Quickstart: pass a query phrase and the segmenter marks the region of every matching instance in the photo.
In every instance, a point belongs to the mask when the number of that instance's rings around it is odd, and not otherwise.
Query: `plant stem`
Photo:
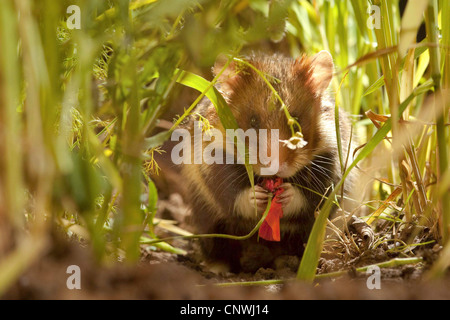
[[[150,245],[161,242],[165,242],[178,239],[186,239],[209,238],[222,238],[234,240],[238,240],[242,241],[250,238],[257,232],[267,216],[271,205],[273,195],[270,192],[268,199],[267,207],[262,217],[257,224],[249,234],[241,236],[237,236],[225,234],[203,234],[183,236],[177,236],[160,239],[145,241],[141,241],[141,243],[146,244],[150,244]]]
[[[438,0],[430,0],[425,18],[427,33],[429,38],[429,42],[437,46],[429,46],[430,56],[430,60],[431,76],[433,80],[436,93],[435,101],[443,95],[440,93],[441,85],[441,79],[438,40],[438,17],[437,13],[438,5]],[[446,140],[446,131],[444,119],[444,114],[437,113],[437,108],[435,108],[437,142],[438,147],[439,176],[438,180],[439,182],[444,175],[446,170],[448,170],[447,145]],[[450,231],[450,197],[441,197],[442,221],[442,234],[444,243],[448,242]],[[443,17],[443,19],[447,19],[449,17]]]
[[[415,264],[423,262],[423,258],[419,257],[415,257],[413,258],[395,258],[391,260],[367,266],[361,267],[356,269],[356,272],[360,273],[365,272],[371,267],[388,268],[396,267],[411,264]],[[243,286],[264,286],[271,285],[284,284],[288,282],[293,282],[297,279],[287,279],[283,280],[279,279],[272,280],[253,281],[220,283],[214,285],[220,287]],[[319,279],[334,278],[338,277],[343,276],[349,273],[348,269],[347,270],[340,271],[316,275],[315,279],[318,280]]]

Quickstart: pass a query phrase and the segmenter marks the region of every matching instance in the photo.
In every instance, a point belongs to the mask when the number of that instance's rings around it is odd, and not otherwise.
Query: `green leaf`
[[[210,82],[203,78],[199,76],[192,73],[186,71],[182,71],[177,81],[181,84],[195,89],[201,92],[205,93],[206,97],[212,102],[215,107],[218,114],[219,118],[225,129],[238,129],[239,127],[235,118],[228,105],[222,96],[214,86],[212,82]],[[247,156],[245,160],[245,165],[250,182],[252,187],[254,186],[254,180],[253,167],[248,164]],[[247,149],[245,154],[248,154]]]
[[[161,145],[171,136],[171,132],[169,131],[163,131],[149,138],[146,138],[144,143],[144,147],[145,149],[149,149],[157,147]]]
[[[364,97],[372,93],[383,86],[384,84],[384,75],[383,75],[364,92],[363,97]]]
[[[409,46],[415,42],[417,31],[421,24],[423,20],[423,14],[428,4],[428,0],[423,0],[421,1],[411,1],[407,4],[401,23],[400,40],[398,45],[398,49],[400,57],[404,57]]]
[[[238,129],[239,127],[235,118],[221,94],[214,87],[212,83],[201,77],[195,74],[186,71],[182,71],[177,81],[181,84],[195,89],[201,92],[206,92],[205,94],[215,107],[219,117],[222,123],[226,129]]]

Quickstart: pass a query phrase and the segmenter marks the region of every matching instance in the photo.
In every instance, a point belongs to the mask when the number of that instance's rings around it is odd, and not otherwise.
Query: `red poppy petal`
[[[284,190],[281,188],[277,189],[282,183],[282,178],[276,178],[275,180],[271,179],[265,179],[263,182],[263,187],[271,192],[276,192],[272,202],[267,216],[260,228],[258,233],[260,238],[270,241],[281,241],[280,232],[280,219],[283,215],[282,204],[277,202],[279,196]]]

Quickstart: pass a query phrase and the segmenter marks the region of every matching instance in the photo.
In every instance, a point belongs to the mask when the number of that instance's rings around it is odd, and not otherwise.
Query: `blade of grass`
[[[436,114],[436,124],[437,144],[439,164],[439,177],[442,177],[448,169],[448,161],[446,131],[444,115]],[[429,38],[429,42],[438,44],[438,0],[430,0],[425,19],[427,32]],[[441,78],[439,54],[438,47],[429,47],[430,55],[430,60],[431,76],[434,82],[436,92],[440,93],[441,83]],[[442,233],[444,243],[448,242],[450,231],[450,197],[444,197],[441,199],[442,221]]]
[[[401,59],[405,55],[410,45],[415,42],[417,31],[421,24],[423,20],[423,14],[428,5],[428,0],[423,0],[419,1],[410,1],[408,2],[403,15],[401,23],[400,38],[398,46],[398,51]]]
[[[151,244],[151,245],[162,242],[167,242],[172,240],[181,239],[187,239],[210,238],[222,238],[236,240],[240,241],[248,239],[255,235],[266,218],[269,212],[272,201],[273,195],[269,193],[268,202],[265,210],[261,218],[252,230],[248,234],[240,236],[233,235],[227,234],[197,234],[193,235],[179,236],[169,237],[161,239],[150,239],[145,241],[146,244]]]
[[[5,292],[38,258],[42,256],[49,247],[49,242],[47,238],[43,237],[30,238],[25,239],[17,249],[8,256],[3,258],[0,264],[0,298]]]
[[[389,118],[386,122],[375,134],[368,142],[348,168],[343,175],[340,181],[336,186],[325,202],[314,224],[307,243],[297,274],[297,278],[304,281],[311,282],[314,280],[317,267],[323,245],[327,220],[333,206],[332,201],[336,196],[351,170],[362,160],[366,158],[386,136],[392,127],[392,118]],[[399,107],[399,113],[403,112],[415,95],[414,91]]]
[[[226,69],[232,61],[232,58],[230,58],[214,79],[210,82],[199,76],[186,71],[182,71],[177,82],[200,91],[202,93],[186,111],[183,116],[178,119],[169,131],[171,133],[193,109],[204,96],[205,96],[212,102],[225,129],[238,129],[239,127],[235,118],[228,106],[225,100],[214,86],[220,76]],[[246,149],[245,165],[248,177],[253,189],[254,186],[254,180],[253,167],[249,164],[248,153]]]
[[[0,54],[0,98],[1,107],[0,114],[1,135],[4,139],[0,147],[2,154],[2,160],[0,160],[0,167],[7,169],[2,172],[3,177],[0,181],[0,192],[5,193],[0,196],[4,202],[0,211],[0,215],[6,215],[0,218],[9,220],[16,226],[20,226],[23,222],[21,215],[24,203],[21,194],[23,194],[23,181],[21,165],[18,159],[22,159],[22,150],[21,145],[16,142],[20,141],[21,133],[20,116],[17,110],[20,100],[20,72],[19,63],[16,50],[18,42],[17,23],[11,2],[2,2],[0,5],[0,41],[2,44],[2,51]],[[4,245],[8,247],[6,238],[0,248],[0,255]]]
[[[417,264],[423,262],[423,258],[419,257],[415,258],[395,258],[391,260],[383,262],[362,267],[356,268],[355,271],[359,273],[366,272],[370,268],[376,267],[383,268],[392,268],[406,265],[411,264]],[[280,280],[277,279],[273,280],[250,281],[236,282],[218,283],[214,286],[222,287],[245,286],[263,286],[281,284],[285,284],[295,280],[296,279],[288,279]],[[335,272],[320,274],[316,276],[317,280],[321,279],[336,278],[342,276],[347,275],[353,271],[344,270]]]
[[[376,211],[372,213],[370,217],[366,222],[369,225],[371,225],[373,221],[379,217],[390,204],[390,202],[394,201],[401,193],[402,189],[399,187],[395,189],[389,196],[380,206]]]

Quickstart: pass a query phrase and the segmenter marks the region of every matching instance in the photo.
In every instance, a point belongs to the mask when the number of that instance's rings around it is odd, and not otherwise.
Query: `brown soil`
[[[381,269],[381,289],[368,290],[367,283],[368,275],[363,272],[355,272],[356,268],[390,260],[396,256],[390,253],[388,247],[365,250],[350,259],[351,255],[325,254],[319,265],[319,274],[344,270],[348,271],[344,276],[321,279],[313,285],[293,281],[299,262],[298,257],[286,256],[279,260],[273,269],[263,267],[253,274],[245,273],[237,274],[227,273],[218,275],[211,272],[205,267],[196,253],[194,241],[179,240],[173,245],[184,248],[189,254],[182,256],[160,251],[148,246],[142,248],[141,260],[137,265],[129,266],[124,263],[115,263],[110,266],[97,264],[88,246],[81,245],[78,241],[58,240],[53,248],[34,265],[29,268],[2,298],[9,299],[175,299],[231,299],[235,300],[258,299],[279,299],[283,300],[302,299],[450,299],[450,278],[436,282],[426,282],[422,280],[427,269],[438,255],[437,245],[422,246],[413,253],[416,257],[423,257],[423,262],[395,267]],[[186,210],[178,198],[162,200],[160,216],[181,217]],[[78,265],[81,271],[81,290],[68,290],[66,283],[67,279],[70,275],[66,272],[69,265]],[[248,286],[237,285],[225,287],[216,284],[249,281],[270,280],[281,279],[286,280],[284,284]]]
[[[265,299],[289,300],[298,299],[450,299],[450,279],[434,283],[421,281],[422,266],[410,265],[394,268],[382,268],[381,289],[368,290],[366,283],[367,275],[349,272],[346,276],[331,280],[321,280],[314,285],[290,281],[282,285],[221,287],[214,285],[220,282],[259,280],[278,278],[292,279],[295,275],[290,266],[279,270],[261,269],[254,274],[231,274],[218,276],[204,270],[202,266],[194,263],[187,257],[181,258],[171,254],[157,252],[144,254],[141,262],[136,266],[127,266],[123,264],[116,264],[112,267],[100,266],[96,264],[89,250],[75,243],[67,243],[61,248],[55,249],[30,268],[6,294],[3,298],[8,299],[172,299],[180,300],[193,299],[223,299],[242,300]],[[81,270],[81,290],[69,290],[65,284],[69,275],[66,272],[68,265],[78,265]]]

